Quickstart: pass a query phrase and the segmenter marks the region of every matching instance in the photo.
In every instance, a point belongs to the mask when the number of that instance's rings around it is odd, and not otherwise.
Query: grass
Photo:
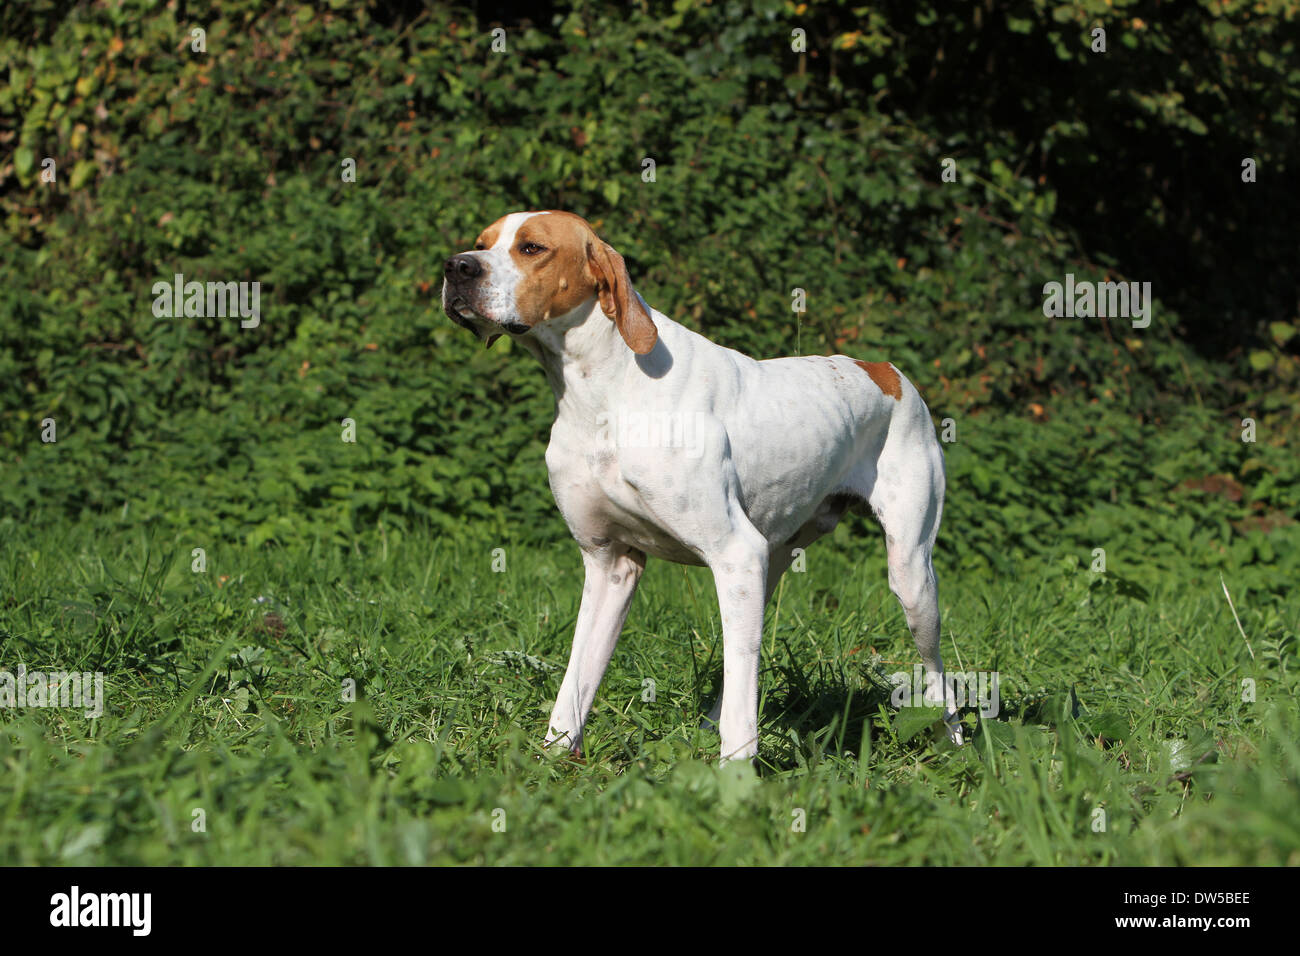
[[[886,676],[917,661],[900,609],[886,586],[881,544],[840,533],[807,553],[807,572],[788,574],[769,614],[764,647],[761,756],[756,766],[716,766],[717,737],[697,726],[721,675],[716,603],[707,573],[652,561],[595,706],[582,762],[546,756],[537,746],[565,663],[580,590],[580,563],[573,545],[505,550],[505,571],[493,573],[493,543],[391,533],[346,553],[324,546],[282,550],[213,546],[196,574],[190,542],[158,543],[139,530],[68,525],[13,533],[0,558],[0,669],[103,671],[108,702],[102,718],[50,707],[0,710],[0,858],[14,864],[1295,864],[1300,863],[1300,759],[1296,653],[1300,608],[1266,593],[1234,592],[1240,632],[1214,571],[1167,575],[1149,593],[1116,584],[1068,558],[1008,579],[940,568],[948,668],[1001,674],[1001,713],[983,721],[967,710],[968,745],[956,750],[934,733],[931,713],[890,707]],[[1255,680],[1256,701],[1242,700],[1245,678]]]

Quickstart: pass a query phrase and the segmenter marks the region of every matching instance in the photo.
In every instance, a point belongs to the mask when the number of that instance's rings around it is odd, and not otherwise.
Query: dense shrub
[[[1015,4],[993,15],[965,5],[885,4],[860,18],[849,4],[679,2],[623,8],[561,3],[536,23],[506,18],[507,53],[491,52],[493,21],[445,6],[404,18],[400,10],[229,2],[212,13],[151,3],[11,4],[2,18],[0,114],[15,120],[0,138],[0,210],[9,239],[0,250],[0,503],[27,522],[88,515],[255,542],[324,538],[341,544],[379,527],[398,533],[410,520],[534,542],[562,538],[541,463],[552,400],[539,370],[508,342],[484,353],[437,308],[441,260],[499,215],[517,208],[568,208],[587,216],[627,258],[638,287],[656,307],[724,343],[758,355],[834,351],[892,360],[919,383],[937,419],[954,419],[946,548],[964,565],[999,568],[1118,541],[1156,566],[1187,559],[1272,564],[1294,551],[1296,513],[1294,275],[1282,269],[1295,219],[1295,192],[1279,185],[1296,165],[1294,19],[1280,4],[1222,5],[1146,19],[1125,3]],[[1146,331],[1098,319],[1045,319],[1041,286],[1064,276],[1157,279],[1156,319]],[[179,272],[188,279],[262,282],[262,322],[154,317],[152,285]],[[1089,59],[1088,26],[1099,17],[1112,26],[1106,60]],[[1258,156],[1262,179],[1242,204],[1237,155]],[[1241,418],[1257,419],[1259,443],[1240,442]],[[1247,222],[1266,248],[1237,249]],[[42,419],[56,419],[58,443],[41,443]],[[190,50],[193,26],[205,27],[207,53]],[[57,182],[39,181],[44,157],[57,160]],[[356,420],[357,443],[340,441],[342,419]],[[791,311],[793,289],[807,291],[808,313]],[[808,52],[791,51],[793,29],[807,30]],[[1236,352],[1221,347],[1220,325],[1234,329]],[[947,157],[958,160],[955,183],[940,178]],[[357,161],[356,183],[340,178],[346,158]]]

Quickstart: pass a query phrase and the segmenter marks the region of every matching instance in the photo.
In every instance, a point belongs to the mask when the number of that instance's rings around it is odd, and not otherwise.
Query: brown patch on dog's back
[[[866,372],[885,395],[892,397],[897,401],[901,401],[902,395],[900,378],[896,370],[887,362],[876,362],[872,363],[860,361],[854,363]]]

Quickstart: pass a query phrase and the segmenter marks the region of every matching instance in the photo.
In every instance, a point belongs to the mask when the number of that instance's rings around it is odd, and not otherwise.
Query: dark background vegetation
[[[505,342],[484,353],[437,308],[441,261],[503,212],[564,207],[584,215],[626,256],[637,288],[658,308],[725,344],[764,358],[803,350],[892,360],[919,384],[937,420],[953,418],[959,441],[947,447],[950,497],[940,556],[946,566],[1006,573],[1107,548],[1125,574],[1155,576],[1184,565],[1251,568],[1254,583],[1279,593],[1297,569],[1297,251],[1300,70],[1295,3],[816,2],[451,5],[233,2],[219,4],[8,2],[0,16],[0,448],[0,522],[38,526],[75,519],[262,545],[397,535],[416,525],[522,543],[564,540],[541,463],[552,399],[535,363]],[[1046,319],[1042,285],[1065,276],[1151,281],[1157,302],[1150,329],[1102,319]],[[151,285],[179,271],[188,279],[262,282],[262,325],[153,317]],[[792,288],[807,289],[809,311],[800,319],[789,308]],[[490,52],[492,27],[506,27],[508,53]],[[58,420],[58,444],[39,441],[43,418]],[[1089,31],[1105,26],[1108,52],[1091,53]],[[190,51],[192,26],[206,27],[207,53]],[[357,444],[339,441],[342,418],[358,422]],[[940,182],[943,158],[957,159],[959,182]],[[38,179],[45,156],[58,161],[56,184]],[[357,159],[358,182],[340,181],[343,158]],[[1258,443],[1240,441],[1244,417],[1257,421]],[[1258,161],[1258,183],[1241,182],[1245,157]],[[807,31],[807,53],[791,52],[793,29]],[[641,181],[642,158],[656,160],[657,182]]]

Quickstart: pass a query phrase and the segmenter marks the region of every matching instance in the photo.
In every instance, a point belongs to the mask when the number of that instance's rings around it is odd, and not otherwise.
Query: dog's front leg
[[[806,547],[813,539],[797,541],[794,545],[779,548],[769,552],[765,589],[764,608],[770,603],[782,576],[793,562],[793,547]],[[701,727],[717,731],[722,709],[723,691],[719,689],[712,705],[700,722]]]
[[[613,545],[598,551],[583,551],[585,579],[569,662],[553,709],[545,742],[548,747],[557,743],[576,752],[580,749],[582,730],[593,703],[597,689],[616,645],[633,596],[645,565],[645,554],[638,550]]]
[[[753,758],[757,754],[758,732],[758,683],[762,638],[762,630],[769,557],[766,542],[750,528],[751,534],[737,534],[709,563],[714,575],[723,629],[723,684],[719,710],[718,728],[721,740],[720,760]]]

